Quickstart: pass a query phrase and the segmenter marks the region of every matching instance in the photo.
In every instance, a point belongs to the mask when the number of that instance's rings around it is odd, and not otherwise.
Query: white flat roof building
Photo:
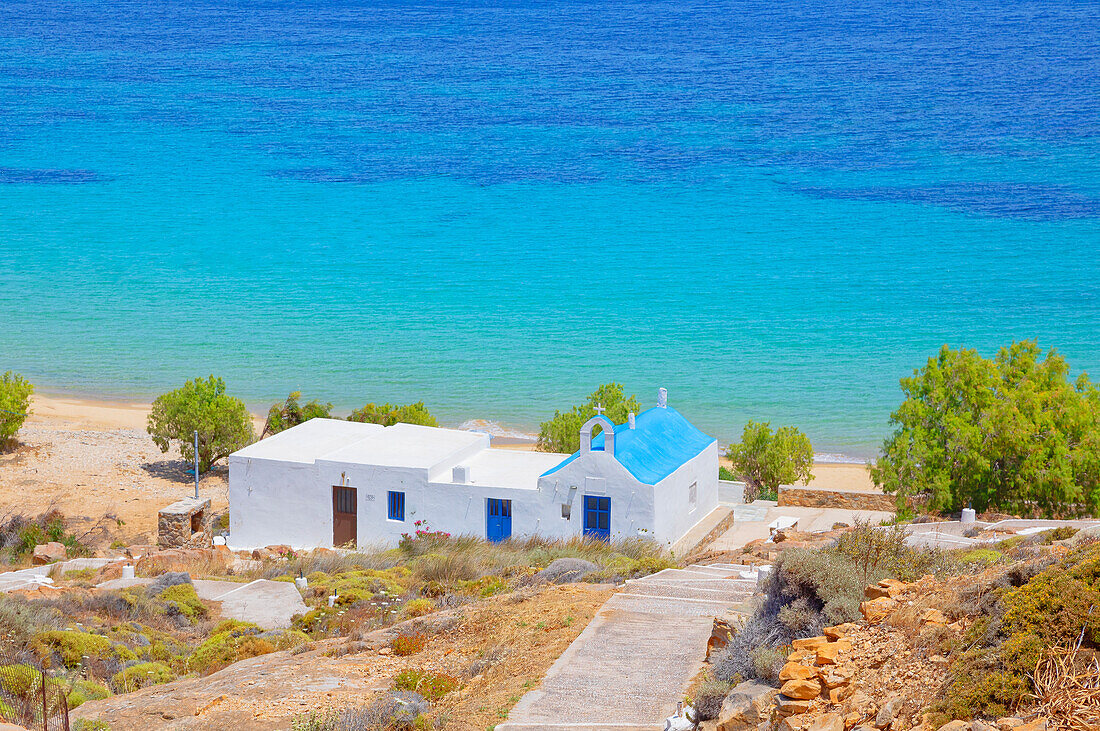
[[[394,545],[417,525],[454,534],[474,534],[493,540],[536,535],[560,539],[581,535],[603,540],[645,536],[671,545],[717,506],[718,444],[662,402],[619,426],[599,415],[581,427],[581,449],[572,455],[492,448],[487,433],[402,424],[385,427],[333,419],[314,419],[241,449],[229,457],[230,546],[237,549],[284,543],[299,548],[348,545]],[[592,438],[596,424],[604,431]]]

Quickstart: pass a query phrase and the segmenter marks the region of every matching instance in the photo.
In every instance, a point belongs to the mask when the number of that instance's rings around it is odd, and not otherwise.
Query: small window
[[[689,511],[695,511],[697,504],[697,483],[693,483],[689,486],[688,493]]]
[[[561,506],[561,517],[564,519],[569,520],[571,516],[571,505],[564,503]]]
[[[405,509],[405,492],[388,491],[388,518],[391,520],[404,521]]]

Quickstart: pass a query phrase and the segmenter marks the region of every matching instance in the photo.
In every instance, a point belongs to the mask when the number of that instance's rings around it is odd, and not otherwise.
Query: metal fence
[[[0,652],[0,716],[5,720],[35,731],[70,731],[68,700],[69,684],[67,678],[51,675],[35,662],[25,657],[16,657]]]

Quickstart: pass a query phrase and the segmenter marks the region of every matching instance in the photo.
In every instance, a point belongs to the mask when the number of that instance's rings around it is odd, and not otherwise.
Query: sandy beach
[[[88,399],[81,397],[35,394],[31,414],[18,436],[22,445],[13,452],[0,454],[0,515],[18,512],[37,513],[55,506],[71,519],[91,523],[109,514],[118,517],[123,524],[112,527],[112,536],[133,544],[155,539],[157,510],[171,502],[193,493],[193,479],[183,471],[188,468],[174,448],[164,455],[152,442],[145,430],[150,403]],[[817,463],[814,468],[813,487],[854,490],[875,490],[865,466],[857,464]],[[210,498],[216,511],[227,507],[227,468],[222,463],[200,481],[200,495]],[[533,449],[533,443],[501,438],[497,446],[518,449]],[[254,413],[257,434],[262,428],[264,419]]]

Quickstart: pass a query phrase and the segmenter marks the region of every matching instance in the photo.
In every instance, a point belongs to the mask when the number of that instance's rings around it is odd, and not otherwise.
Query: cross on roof
[[[595,408],[597,415],[602,415],[605,409],[602,405],[602,403],[598,404],[596,408]]]

